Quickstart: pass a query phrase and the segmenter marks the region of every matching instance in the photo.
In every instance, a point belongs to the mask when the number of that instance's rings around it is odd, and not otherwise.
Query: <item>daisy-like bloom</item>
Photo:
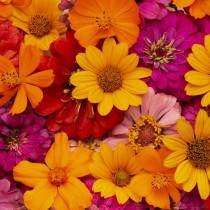
[[[181,188],[181,185],[176,184],[174,181],[174,175],[175,169],[169,169],[163,165],[164,160],[171,152],[165,148],[163,148],[157,151],[152,148],[148,147],[144,147],[137,155],[137,160],[144,170],[140,174],[133,178],[133,189],[137,192],[142,196],[144,196],[147,203],[154,206],[154,207],[158,207],[162,209],[170,209],[170,200],[169,198],[170,196],[175,203],[179,202],[181,197],[179,192],[177,188]]]
[[[143,199],[139,196],[138,192],[134,192],[133,188],[133,184],[132,180],[139,174],[142,168],[137,160],[134,150],[130,146],[126,146],[122,143],[119,143],[114,152],[108,144],[102,144],[100,148],[100,152],[94,152],[92,156],[93,161],[90,165],[90,173],[97,179],[94,183],[92,188],[93,192],[100,192],[102,197],[107,198],[116,195],[117,200],[118,204],[123,204],[127,202],[129,198],[138,203]]]
[[[126,144],[130,143],[137,153],[143,146],[149,146],[157,148],[161,145],[162,141],[162,137],[167,134],[177,135],[177,132],[175,126],[177,119],[181,118],[181,107],[176,98],[172,96],[161,93],[155,94],[153,89],[149,88],[148,92],[144,95],[142,97],[143,102],[141,106],[137,107],[131,106],[125,114],[123,122],[118,125],[114,127],[108,135],[109,137],[104,140],[103,142],[107,143],[113,147],[115,147],[118,142],[122,142]]]
[[[71,154],[69,151],[69,144],[67,135],[63,132],[55,134],[55,141],[49,150],[45,158],[45,164],[39,163],[32,163],[28,161],[22,161],[14,168],[13,172],[13,176],[16,181],[20,182],[29,187],[34,189],[25,192],[24,197],[24,203],[28,209],[33,210],[47,210],[51,207],[60,210],[70,210],[83,209],[89,207],[91,203],[92,196],[89,191],[84,184],[78,178],[85,176],[89,174],[89,170],[88,168],[91,161],[91,156],[92,152],[90,150],[83,148],[79,148],[75,149]]]
[[[22,112],[26,109],[27,105],[27,97],[34,109],[42,99],[43,95],[41,88],[50,86],[52,84],[54,77],[52,70],[46,70],[41,72],[33,73],[36,69],[39,64],[40,60],[40,51],[36,48],[32,46],[27,46],[22,44],[20,49],[19,60],[19,70],[17,71],[12,62],[5,57],[0,56],[0,95],[2,96],[0,99],[0,106],[1,106],[8,102],[12,98],[16,95],[15,100],[10,112],[13,114],[18,114]]]
[[[62,34],[66,31],[66,27],[64,23],[59,22],[59,19],[62,12],[58,8],[59,0],[32,0],[30,6],[24,9],[19,9],[15,8],[12,16],[9,18],[12,22],[15,27],[22,29],[26,33],[24,37],[24,41],[26,45],[32,45],[37,47],[42,50],[48,50],[51,43],[60,37],[58,36]]]
[[[86,47],[89,45],[96,45],[100,39],[107,38],[107,37],[116,36],[119,42],[125,42],[131,47],[136,41],[140,31],[138,25],[140,23],[138,7],[134,0],[100,0],[100,5],[98,0],[77,0],[69,14],[70,27],[76,31],[75,36],[78,40],[81,46]]]
[[[92,103],[98,103],[97,107],[99,112],[102,116],[108,114],[114,106],[121,110],[127,110],[130,105],[137,106],[142,103],[140,95],[146,93],[148,89],[147,84],[139,79],[151,76],[151,70],[147,68],[141,67],[137,67],[139,60],[137,55],[133,53],[128,55],[128,45],[125,43],[121,43],[117,44],[113,38],[107,38],[103,44],[102,51],[97,48],[93,46],[88,46],[85,53],[80,53],[76,56],[76,60],[82,70],[75,73],[70,77],[70,83],[76,86],[72,92],[72,96],[77,99],[83,99],[87,98]]]
[[[7,19],[12,15],[14,7],[15,8],[24,8],[28,7],[31,3],[32,0],[0,0],[0,12],[1,10],[0,16],[0,20],[4,20],[3,21]]]
[[[210,35],[206,35],[205,37],[204,46],[199,44],[194,44],[192,47],[192,53],[188,56],[187,60],[194,70],[189,71],[185,74],[185,78],[188,83],[185,88],[187,95],[193,96],[200,95],[204,94],[201,101],[202,106],[207,107],[210,103],[210,78],[209,80],[210,74]]]
[[[182,8],[189,7],[189,11],[191,15],[192,16],[196,18],[202,18],[206,15],[210,15],[210,1],[208,0],[173,0],[173,4],[180,8]]]
[[[163,136],[163,142],[166,147],[173,151],[165,160],[164,165],[171,168],[177,166],[175,174],[175,181],[178,183],[183,183],[183,187],[184,191],[189,192],[194,188],[196,184],[197,184],[200,195],[202,199],[206,199],[209,195],[210,191],[209,181],[210,177],[210,145],[209,141],[210,137],[210,131],[209,126],[210,118],[205,110],[201,109],[198,113],[196,120],[195,126],[194,130],[189,122],[183,119],[179,119],[177,122],[177,127],[180,137],[176,137],[169,135]]]

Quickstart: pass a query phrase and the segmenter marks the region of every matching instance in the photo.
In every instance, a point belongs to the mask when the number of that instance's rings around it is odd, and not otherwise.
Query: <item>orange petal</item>
[[[15,88],[10,90],[4,93],[6,95],[3,95],[0,99],[0,106],[2,106],[8,102],[16,93],[18,89],[18,87]]]
[[[52,206],[52,208],[65,210],[69,210],[69,208],[61,197],[59,193],[57,193],[56,197]]]
[[[16,70],[14,66],[11,61],[4,57],[5,56],[0,56],[0,71],[1,73],[5,73],[11,71],[15,71],[16,73]]]
[[[2,3],[0,3],[0,12],[1,10],[0,16],[0,20],[4,21],[5,20],[10,16],[12,15],[13,11],[13,9],[11,5],[10,4],[6,4],[6,5]]]
[[[179,192],[175,186],[170,183],[169,184],[167,188],[167,190],[170,195],[175,203],[179,203],[179,202],[181,198],[180,192]]]
[[[30,5],[32,0],[12,0],[11,4],[12,2],[12,6],[13,5],[16,7],[20,8],[24,8],[29,6]]]

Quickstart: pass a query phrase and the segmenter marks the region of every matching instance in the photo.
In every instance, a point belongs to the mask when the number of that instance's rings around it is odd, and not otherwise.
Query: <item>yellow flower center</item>
[[[116,185],[120,187],[121,187],[125,186],[129,184],[131,180],[131,177],[128,172],[127,172],[123,170],[119,170],[119,171],[114,172],[112,178],[112,182]]]
[[[210,166],[210,145],[209,141],[205,140],[195,140],[194,142],[189,145],[187,153],[188,154],[188,158],[193,165],[194,166],[197,168],[201,169],[205,169],[206,167]]]
[[[168,177],[164,174],[160,173],[156,173],[153,177],[153,179],[151,183],[153,187],[159,190],[163,188],[163,187],[167,187],[169,183]]]
[[[108,29],[109,27],[109,23],[110,25],[111,20],[109,16],[105,14],[105,11],[103,11],[102,15],[99,16],[95,18],[95,23],[97,24],[98,28],[102,29],[105,30],[103,29]]]
[[[59,186],[67,181],[68,178],[67,177],[66,173],[64,169],[59,167],[55,167],[57,168],[50,170],[49,175],[49,181],[53,184],[57,186]]]
[[[7,85],[9,87],[7,88],[12,88],[19,84],[21,84],[21,80],[18,76],[17,72],[15,71],[12,71],[4,73],[1,75],[0,81]]]
[[[35,35],[35,36],[40,38],[47,34],[52,30],[52,26],[49,19],[47,15],[37,14],[32,17],[31,17],[29,21],[28,28],[31,34]]]
[[[122,78],[120,73],[115,69],[110,68],[106,68],[105,70],[101,72],[98,76],[98,80],[99,84],[104,91],[105,92],[112,92],[118,89],[122,86]]]
[[[149,115],[142,115],[139,120],[136,121],[133,125],[133,126],[128,129],[128,134],[127,132],[129,143],[130,141],[131,146],[133,146],[136,152],[140,152],[139,151],[143,146],[147,146],[151,144],[153,144],[155,148],[158,147],[161,142],[161,137],[162,129],[153,116]]]

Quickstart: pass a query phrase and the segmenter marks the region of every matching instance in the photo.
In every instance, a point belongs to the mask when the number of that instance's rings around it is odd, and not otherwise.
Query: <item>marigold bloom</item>
[[[13,175],[15,180],[20,182],[24,184],[29,187],[34,188],[34,190],[26,191],[24,195],[24,202],[27,208],[31,210],[46,210],[52,207],[59,210],[71,210],[82,209],[90,206],[92,196],[84,184],[78,178],[82,177],[89,174],[89,164],[91,160],[91,151],[87,149],[83,148],[76,148],[71,154],[69,151],[69,144],[67,135],[63,132],[55,134],[55,141],[48,152],[45,158],[46,165],[39,163],[32,163],[28,161],[23,161],[18,164],[14,169]]]
[[[141,167],[139,163],[136,158],[134,150],[133,151],[131,147],[127,146],[126,147],[123,143],[119,143],[114,152],[108,144],[102,144],[100,148],[100,152],[94,152],[93,157],[93,163],[90,164],[90,171],[93,176],[97,179],[93,185],[93,192],[101,192],[101,197],[107,198],[116,195],[117,200],[119,204],[124,204],[130,198],[136,202],[141,202],[141,196],[139,196],[138,192],[134,192],[133,187],[134,187],[132,181],[141,171]]]
[[[59,19],[62,12],[58,8],[59,0],[32,0],[30,6],[24,9],[14,9],[13,15],[9,19],[12,21],[13,25],[21,29],[25,32],[24,40],[25,44],[30,45],[36,46],[42,50],[48,50],[51,43],[60,37],[58,36],[62,34],[66,31],[66,27],[64,23],[59,22]]]
[[[130,105],[137,106],[142,103],[140,95],[146,93],[148,89],[147,84],[139,79],[151,76],[151,70],[147,68],[141,67],[137,67],[139,60],[138,56],[135,53],[128,55],[128,45],[125,43],[121,43],[117,44],[113,38],[107,38],[104,42],[101,52],[98,48],[89,45],[86,49],[86,53],[79,53],[76,57],[77,62],[82,69],[82,71],[75,72],[70,78],[70,83],[76,86],[72,92],[72,96],[77,99],[83,99],[87,98],[92,103],[98,103],[98,112],[102,115],[107,115],[115,105],[119,110],[127,110]]]
[[[190,71],[185,74],[185,79],[188,83],[185,88],[187,95],[193,96],[200,95],[204,94],[201,101],[202,106],[206,106],[210,104],[210,35],[206,35],[205,37],[204,46],[203,46],[199,44],[194,44],[192,47],[192,52],[194,53],[189,54],[188,58],[187,59],[188,63],[195,69],[191,71]]]
[[[139,30],[138,25],[140,22],[139,15],[139,11],[136,3],[132,0],[100,0],[100,5],[97,0],[77,0],[69,14],[70,27],[76,31],[75,36],[78,40],[81,46],[86,47],[89,45],[96,45],[100,39],[109,37],[116,36],[119,42],[125,42],[131,47],[136,41],[139,34]]]
[[[198,113],[196,119],[195,128],[194,131],[190,123],[185,120],[181,119],[177,120],[177,128],[180,135],[180,138],[168,135],[163,137],[163,142],[167,148],[168,148],[174,152],[165,159],[164,165],[170,168],[173,167],[178,166],[175,173],[175,181],[178,183],[183,183],[183,187],[184,191],[189,192],[194,188],[196,184],[197,184],[200,195],[202,199],[206,199],[209,196],[210,190],[209,182],[210,178],[210,145],[209,141],[210,137],[210,117],[208,117],[207,112],[201,109]]]
[[[144,170],[140,174],[133,178],[133,189],[137,192],[142,196],[144,196],[147,203],[154,206],[154,207],[158,207],[162,209],[170,209],[170,202],[169,195],[177,204],[180,200],[181,196],[177,188],[181,187],[174,182],[174,176],[175,168],[171,169],[164,167],[163,162],[167,155],[170,154],[169,150],[163,149],[157,151],[152,148],[145,147],[138,153],[137,158],[140,164]]]
[[[20,49],[19,60],[19,70],[17,71],[11,61],[4,57],[0,55],[0,93],[2,97],[0,99],[0,107],[6,103],[16,94],[16,97],[13,105],[10,111],[10,113],[14,114],[18,114],[22,112],[26,109],[27,105],[27,97],[34,109],[42,99],[43,95],[41,88],[50,86],[53,81],[54,77],[52,70],[47,70],[39,72],[32,74],[34,72],[40,61],[40,51],[32,46],[27,46],[22,44]]]

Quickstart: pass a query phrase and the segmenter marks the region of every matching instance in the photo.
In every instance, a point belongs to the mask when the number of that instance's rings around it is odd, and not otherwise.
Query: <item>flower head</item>
[[[25,192],[24,197],[24,202],[27,208],[34,210],[45,210],[50,208],[72,210],[78,209],[82,209],[90,206],[92,196],[86,187],[78,178],[82,177],[89,174],[89,170],[88,167],[91,160],[91,151],[87,149],[81,148],[77,148],[71,153],[69,153],[69,146],[68,139],[67,135],[63,132],[55,134],[55,141],[48,152],[45,158],[46,165],[39,163],[31,163],[27,161],[22,161],[15,167],[13,171],[13,175],[15,180],[20,182],[33,189]]]

